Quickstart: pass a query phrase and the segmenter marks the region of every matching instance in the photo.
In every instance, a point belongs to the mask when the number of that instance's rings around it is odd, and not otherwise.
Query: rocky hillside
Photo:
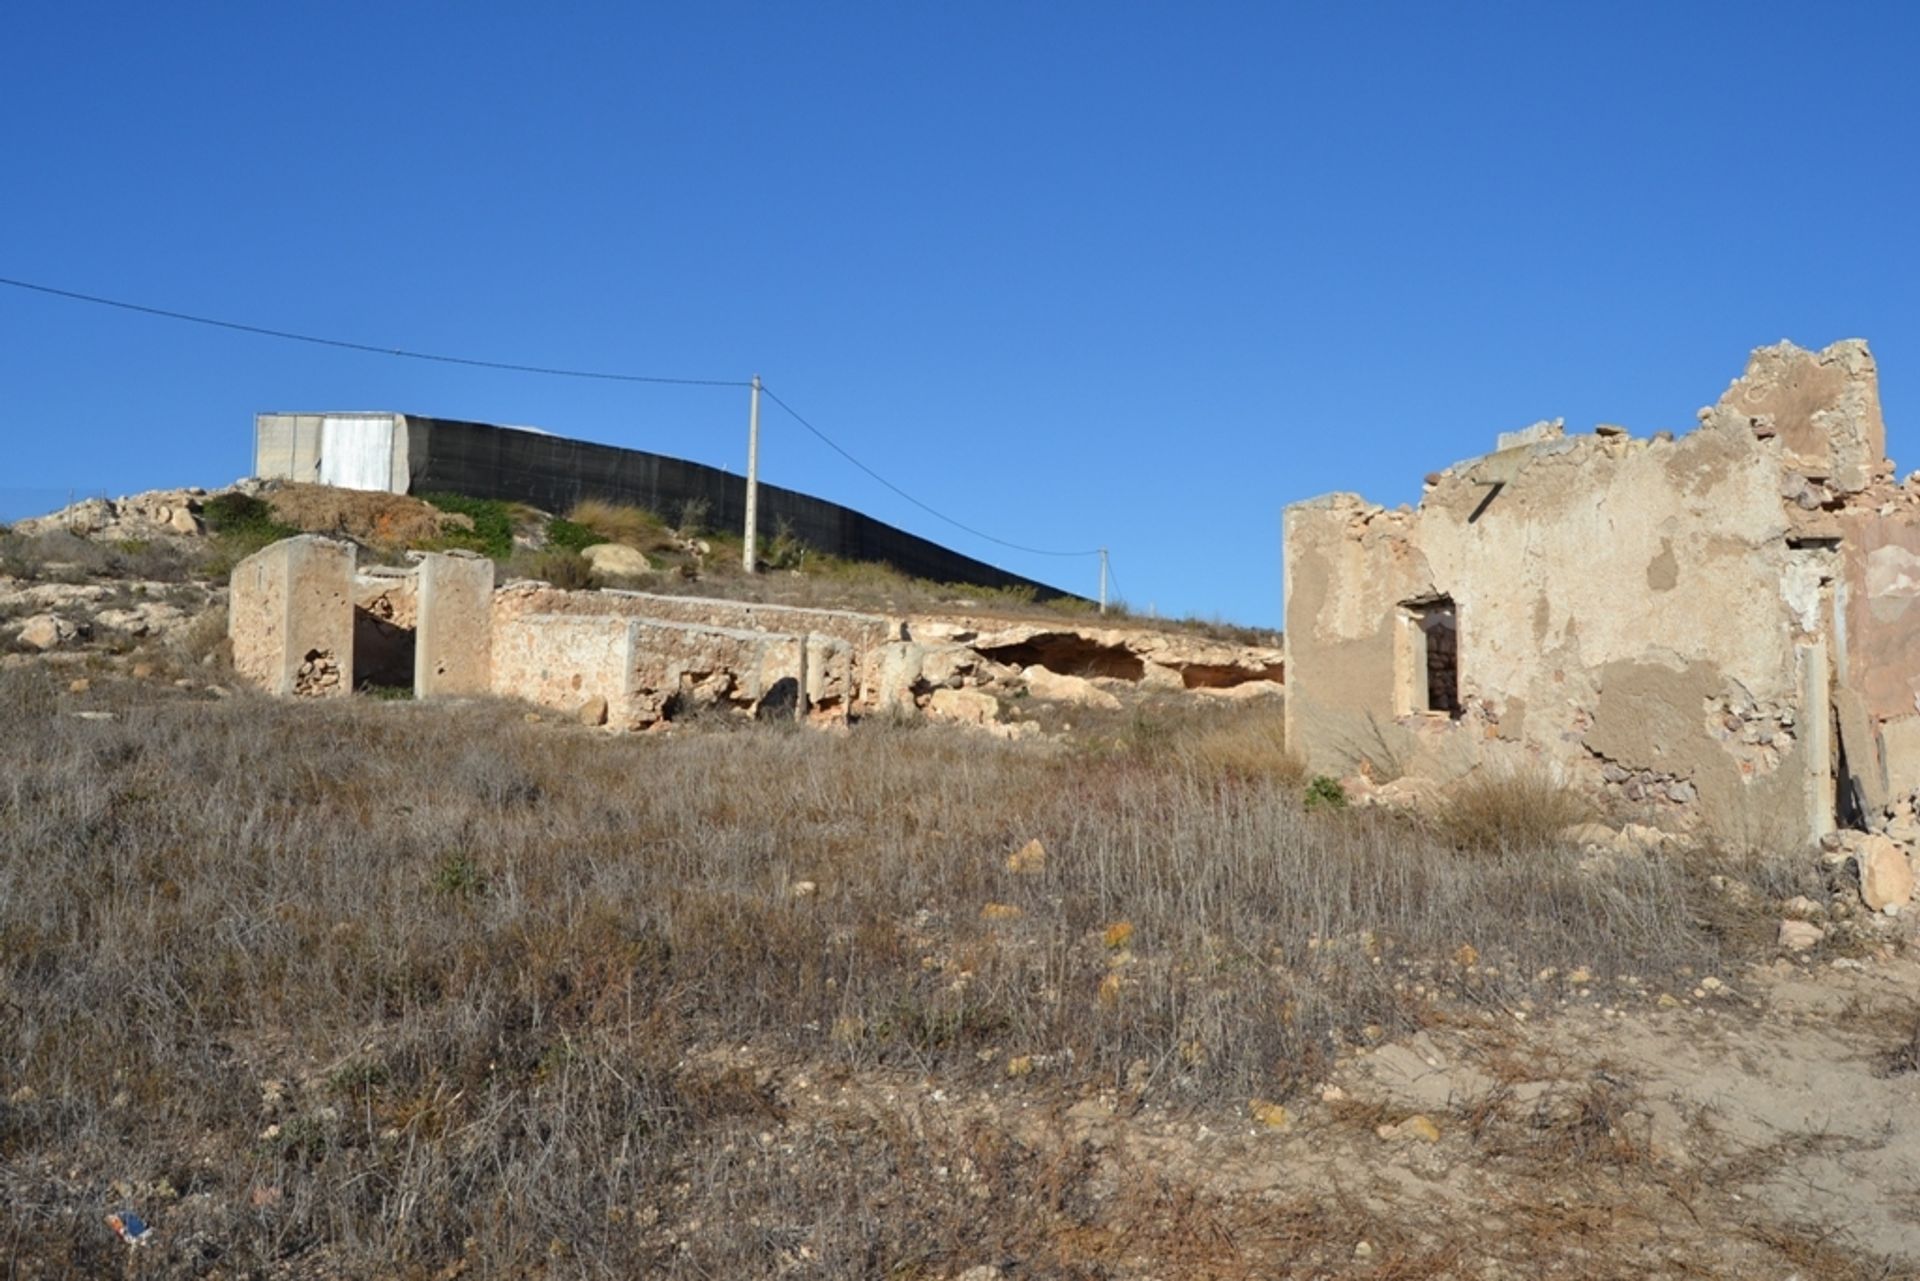
[[[749,577],[739,567],[739,543],[691,524],[679,529],[636,509],[586,503],[567,518],[449,496],[437,500],[282,483],[246,482],[223,491],[158,491],[117,500],[90,499],[0,534],[0,656],[54,655],[56,663],[167,672],[180,682],[196,664],[206,689],[230,688],[221,641],[226,571],[248,552],[295,532],[320,533],[356,543],[363,563],[403,562],[415,550],[458,548],[495,556],[498,576],[583,592],[606,586],[714,600],[715,623],[727,625],[729,600],[885,610],[918,643],[919,669],[905,675],[921,706],[938,715],[1002,733],[1059,735],[1101,724],[1127,708],[1190,694],[1204,699],[1277,697],[1283,689],[1283,658],[1277,644],[1249,644],[1245,634],[1215,625],[1162,624],[1004,595],[983,601],[978,591],[914,582],[880,569],[810,556],[776,536],[763,572]]]

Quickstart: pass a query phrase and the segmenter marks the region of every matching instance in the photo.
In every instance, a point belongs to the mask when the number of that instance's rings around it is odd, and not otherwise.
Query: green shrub
[[[467,854],[448,854],[440,862],[434,873],[434,886],[439,893],[457,898],[471,898],[484,893],[486,889],[486,878],[475,861]]]
[[[806,544],[794,534],[790,522],[782,516],[777,522],[775,535],[763,548],[762,559],[768,568],[775,570],[791,570],[800,568],[806,559],[809,550]]]
[[[208,529],[214,536],[213,552],[201,568],[214,579],[225,578],[237,563],[272,543],[297,535],[303,531],[277,520],[271,506],[259,498],[237,492],[215,495],[204,504],[201,515]]]
[[[511,505],[501,500],[475,498],[451,493],[430,493],[422,496],[425,501],[443,511],[468,517],[473,523],[472,530],[446,530],[436,541],[438,549],[476,551],[498,561],[507,559],[513,553],[513,526]]]
[[[1304,805],[1307,810],[1323,809],[1344,810],[1348,803],[1346,793],[1338,780],[1328,775],[1316,775],[1309,782],[1305,790]]]
[[[269,504],[255,496],[234,492],[217,495],[207,500],[202,509],[202,517],[207,528],[216,534],[271,535],[266,542],[292,536],[301,531],[277,521]]]
[[[586,526],[563,518],[555,518],[547,525],[547,539],[550,546],[558,549],[579,552],[590,546],[606,543],[612,541]]]

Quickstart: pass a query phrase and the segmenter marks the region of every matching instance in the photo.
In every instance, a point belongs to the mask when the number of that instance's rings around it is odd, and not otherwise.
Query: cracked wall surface
[[[1614,426],[1577,436],[1550,422],[1501,437],[1497,451],[1429,476],[1419,507],[1388,510],[1344,493],[1291,506],[1284,517],[1288,741],[1319,772],[1456,778],[1478,768],[1540,767],[1636,807],[1671,826],[1699,827],[1738,841],[1816,838],[1833,819],[1839,749],[1870,800],[1881,801],[1913,777],[1920,674],[1914,626],[1920,619],[1920,483],[1892,485],[1872,358],[1863,343],[1843,342],[1816,354],[1785,344],[1756,351],[1747,371],[1687,435],[1635,439]],[[1459,712],[1451,716],[1419,706],[1422,643],[1414,618],[1421,604],[1444,599],[1457,609]],[[1861,714],[1835,719],[1857,699]]]

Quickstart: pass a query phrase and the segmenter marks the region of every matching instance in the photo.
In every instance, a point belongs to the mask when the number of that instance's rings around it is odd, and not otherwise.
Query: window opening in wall
[[[1461,709],[1459,690],[1457,609],[1451,597],[1441,597],[1406,604],[1411,644],[1410,701],[1412,710],[1459,716]]]

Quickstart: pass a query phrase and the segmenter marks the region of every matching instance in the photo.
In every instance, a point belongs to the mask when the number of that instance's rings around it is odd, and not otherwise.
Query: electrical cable
[[[95,295],[2,276],[0,285],[89,304],[233,331],[339,349],[454,365],[548,376],[635,383],[746,388],[753,385],[750,381],[667,377],[540,366],[393,348],[231,321]],[[1065,558],[1078,558],[1100,555],[1100,549],[1060,550],[1038,548],[1002,539],[959,521],[910,494],[850,453],[762,383],[761,390],[796,422],[862,472],[908,502],[949,525],[986,542],[1031,555]]]
[[[1036,548],[995,537],[955,519],[922,501],[881,475],[849,452],[800,414],[762,382],[762,392],[804,428],[864,473],[897,495],[940,520],[982,540],[1028,554],[1066,558],[1098,556],[1100,548],[1067,551]]]
[[[0,276],[0,285],[122,310],[262,336],[360,352],[455,365],[550,376],[623,382],[748,388],[748,381],[665,377],[538,366],[376,346],[353,341],[310,335],[160,308]]]

